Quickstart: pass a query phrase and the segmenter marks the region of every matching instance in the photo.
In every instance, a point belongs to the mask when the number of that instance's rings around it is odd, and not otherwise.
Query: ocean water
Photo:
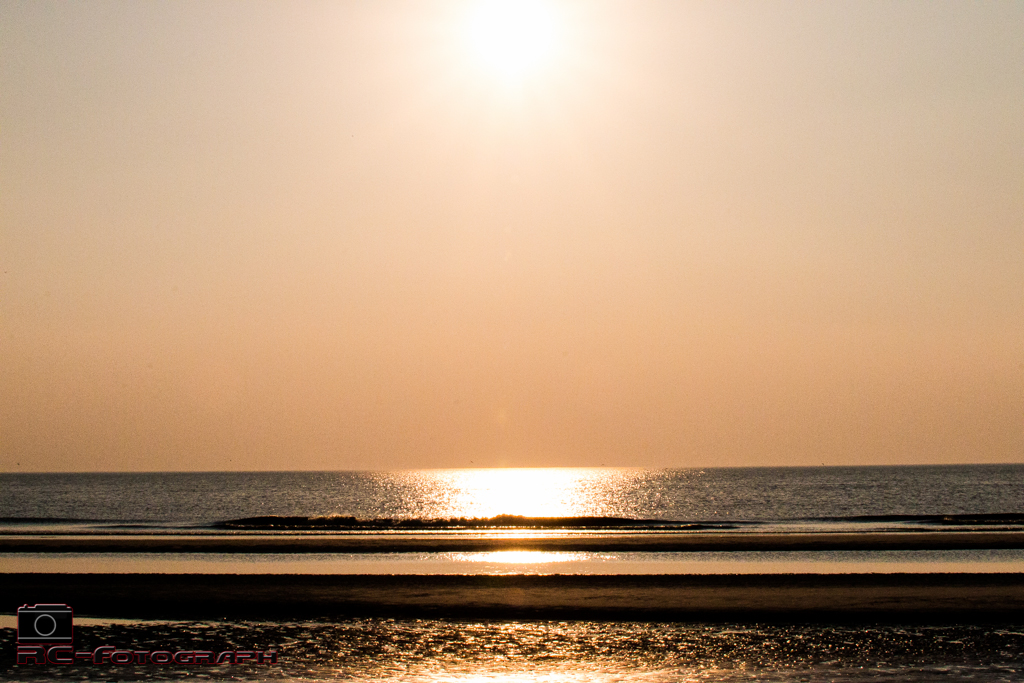
[[[671,523],[709,523],[719,528],[782,528],[867,529],[950,526],[961,528],[1020,527],[1024,519],[1024,465],[772,468],[721,468],[662,470],[601,468],[585,469],[433,470],[384,472],[279,472],[87,474],[0,474],[0,532],[78,530],[141,532],[213,530],[217,522],[260,517],[351,517],[360,520],[444,520],[514,515],[532,518],[596,517]]]
[[[833,532],[932,530],[983,531],[1024,529],[1024,465],[973,465],[969,466],[770,468],[663,470],[601,468],[585,469],[429,470],[385,472],[277,472],[94,474],[0,474],[0,536],[27,538],[58,535],[140,537],[175,535],[198,536],[421,536],[431,543],[458,536],[575,537],[651,534]],[[402,574],[557,573],[596,574],[721,573],[1024,572],[1024,549],[773,552],[535,552],[520,550],[481,552],[261,552],[236,548],[228,552],[172,553],[0,553],[0,572],[30,572]]]

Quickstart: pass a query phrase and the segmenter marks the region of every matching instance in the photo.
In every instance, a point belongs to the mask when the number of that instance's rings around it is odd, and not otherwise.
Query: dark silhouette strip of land
[[[673,529],[692,530],[737,528],[762,522],[746,520],[688,520],[636,519],[623,517],[593,516],[561,517],[533,517],[503,514],[490,517],[469,518],[465,517],[437,519],[401,518],[360,519],[353,516],[264,516],[227,520],[214,523],[209,527],[218,529],[271,530],[379,530],[524,528],[547,529]],[[929,526],[1024,526],[1024,515],[1013,513],[991,514],[913,515],[882,515],[812,518],[782,521],[852,522],[861,523],[911,523]]]
[[[703,529],[735,528],[740,522],[692,522],[667,520],[590,516],[568,517],[532,517],[504,514],[490,517],[474,518],[465,517],[437,519],[393,519],[389,518],[367,519],[336,515],[321,517],[291,516],[265,516],[223,521],[212,524],[210,528],[223,529],[268,530],[364,530],[477,529],[519,528],[536,529],[648,529],[652,528]]]

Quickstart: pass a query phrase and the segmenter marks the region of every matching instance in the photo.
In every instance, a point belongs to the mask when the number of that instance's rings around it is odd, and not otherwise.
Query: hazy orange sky
[[[487,35],[473,2],[1,1],[0,21],[0,471],[304,469],[570,465],[658,466],[1024,462],[1024,2],[646,2],[642,0],[536,3],[497,22],[523,34]]]

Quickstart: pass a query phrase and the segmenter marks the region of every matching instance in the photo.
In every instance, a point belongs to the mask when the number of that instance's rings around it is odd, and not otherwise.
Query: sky
[[[356,2],[0,0],[0,471],[348,470],[445,467],[604,466],[676,467],[1024,462],[1024,2],[736,1],[447,2],[427,0]]]

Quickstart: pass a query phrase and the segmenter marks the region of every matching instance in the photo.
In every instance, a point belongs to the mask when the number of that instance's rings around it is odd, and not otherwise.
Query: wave
[[[896,514],[882,515],[862,515],[858,516],[813,518],[817,521],[841,521],[874,523],[883,522],[909,522],[921,524],[940,525],[971,525],[1024,525],[1024,514],[1016,513],[990,513],[986,514],[921,515],[900,515]]]
[[[101,523],[110,522],[115,520],[80,518],[58,517],[0,517],[0,524],[8,524],[12,525],[21,524],[72,524]]]
[[[927,515],[900,515],[896,514],[803,518],[780,520],[676,520],[589,516],[565,517],[531,517],[506,514],[483,518],[465,518],[430,519],[412,518],[393,519],[389,518],[361,519],[351,516],[334,515],[326,516],[261,516],[215,522],[211,527],[217,529],[258,530],[405,530],[482,529],[518,528],[525,529],[592,529],[690,531],[734,529],[768,524],[789,523],[862,524],[869,526],[892,524],[902,527],[913,526],[940,527],[991,527],[1024,526],[1024,513],[990,513],[985,514]]]
[[[729,522],[681,522],[668,520],[636,519],[617,517],[530,517],[514,515],[498,515],[486,518],[412,519],[361,519],[343,516],[310,517],[294,516],[265,516],[223,521],[211,526],[215,528],[232,529],[332,529],[361,530],[466,529],[525,528],[536,529],[554,528],[561,529],[647,529],[660,528],[676,530],[693,530],[734,528],[737,523]]]
[[[54,517],[23,517],[8,516],[0,518],[0,527],[14,528],[21,527],[53,527],[109,529],[136,529],[147,530],[157,528],[178,528],[204,526],[202,523],[186,523],[162,520],[134,520],[99,518]]]

